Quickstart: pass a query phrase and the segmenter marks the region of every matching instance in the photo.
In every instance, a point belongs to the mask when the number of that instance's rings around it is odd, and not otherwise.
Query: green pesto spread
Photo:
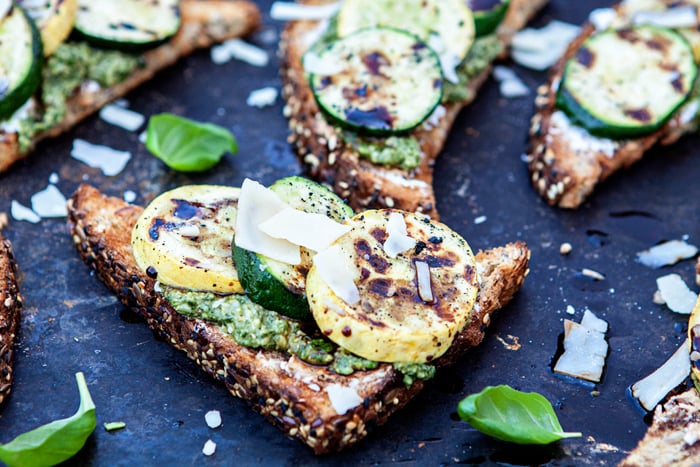
[[[343,375],[349,375],[358,370],[369,370],[377,368],[379,363],[352,354],[339,347],[316,331],[320,335],[312,337],[301,323],[264,308],[250,300],[247,296],[237,294],[222,296],[207,292],[188,291],[162,286],[162,293],[173,308],[180,314],[188,318],[201,319],[216,324],[239,344],[250,348],[285,351],[310,364],[327,366],[333,372]],[[394,368],[403,374],[403,382],[409,387],[416,379],[431,379],[434,375],[435,369],[432,365],[413,363],[394,363]]]
[[[470,49],[462,63],[458,66],[456,70],[459,81],[458,83],[452,83],[446,80],[443,82],[443,102],[458,102],[467,100],[471,98],[471,93],[467,86],[469,81],[487,68],[498,56],[503,51],[503,46],[496,34],[490,34],[485,36],[477,38]]]
[[[125,80],[133,70],[142,65],[142,56],[111,50],[105,50],[93,47],[83,42],[63,43],[44,63],[41,89],[40,93],[41,104],[19,122],[19,140],[20,152],[27,151],[35,135],[52,127],[63,120],[67,111],[67,102],[84,81],[94,81],[103,87],[110,87]]]

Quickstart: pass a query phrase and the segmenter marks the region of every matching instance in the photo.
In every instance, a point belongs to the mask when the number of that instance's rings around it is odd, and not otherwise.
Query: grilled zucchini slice
[[[73,28],[76,17],[78,4],[77,0],[21,0],[17,2],[23,7],[36,24],[41,34],[43,45],[43,51],[45,56],[50,56],[69,36]]]
[[[40,82],[43,57],[41,37],[34,23],[22,8],[15,5],[10,7],[6,15],[0,19],[0,120],[8,119],[18,109],[34,94]]]
[[[335,64],[330,74],[311,74],[310,81],[313,93],[321,109],[339,124],[359,133],[386,135],[406,132],[421,124],[434,110],[442,99],[442,73],[438,55],[417,37],[405,31],[381,27],[361,30],[335,41],[318,53],[319,59],[323,62]]]
[[[474,256],[467,242],[459,235],[446,226],[420,214],[385,209],[366,211],[355,216],[350,222],[352,229],[333,243],[332,248],[340,247],[337,268],[349,271],[359,292],[359,301],[350,304],[336,294],[315,264],[307,275],[307,293],[312,313],[320,329],[329,339],[353,353],[369,360],[391,362],[430,362],[447,351],[455,336],[468,323],[478,290],[477,270]],[[395,256],[388,253],[387,240],[394,233],[389,225],[389,220],[393,213],[398,213],[405,222],[407,235],[416,241],[415,246]],[[419,280],[417,269],[426,264],[428,275]],[[431,300],[427,302],[424,291],[427,284],[431,292]]]
[[[697,68],[690,45],[681,35],[670,29],[651,26],[639,26],[631,28],[602,31],[588,38],[566,64],[557,97],[557,106],[566,112],[573,120],[595,135],[614,138],[634,137],[650,133],[661,127],[687,99],[693,87],[697,74]]]
[[[234,245],[233,252],[234,263],[242,285],[251,300],[266,308],[283,314],[291,318],[304,320],[312,318],[306,296],[306,275],[311,265],[312,251],[301,247],[302,262],[298,265],[284,263]],[[278,180],[269,188],[291,207],[309,213],[323,214],[338,222],[343,222],[351,218],[354,214],[353,210],[331,191],[318,183],[298,176],[293,176]]]
[[[132,231],[131,243],[136,264],[150,276],[169,286],[220,293],[244,293],[231,258],[231,246],[235,226],[240,189],[222,186],[193,185],[180,187],[160,195],[147,206]]]
[[[345,0],[338,14],[337,21],[338,36],[343,37],[362,29],[382,26],[406,30],[428,43],[431,35],[437,35],[446,48],[459,58],[463,60],[474,41],[474,19],[471,11],[464,0]]]
[[[510,0],[468,0],[467,3],[473,14],[475,29],[475,37],[481,37],[487,35],[495,31],[504,18],[510,4]]]
[[[99,47],[112,48],[127,51],[139,51],[157,46],[166,41],[178,31],[181,22],[179,6],[179,0],[78,0],[79,7],[75,25],[75,29],[88,41]]]

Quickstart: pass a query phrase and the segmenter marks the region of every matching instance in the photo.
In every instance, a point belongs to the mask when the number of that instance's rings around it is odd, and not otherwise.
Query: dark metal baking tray
[[[697,245],[700,229],[699,138],[693,135],[672,146],[653,150],[642,162],[607,181],[577,212],[548,207],[532,190],[522,158],[534,96],[508,100],[501,98],[494,80],[488,81],[472,106],[461,114],[436,167],[437,201],[444,221],[465,236],[476,250],[525,239],[532,250],[531,272],[521,292],[493,321],[484,342],[453,368],[439,374],[419,397],[358,445],[342,453],[316,458],[307,447],[288,439],[167,344],[153,338],[151,331],[122,307],[76,256],[64,219],[47,219],[38,224],[11,221],[4,234],[13,241],[22,275],[21,285],[26,304],[16,349],[16,377],[12,394],[0,409],[0,443],[48,421],[72,414],[79,402],[73,373],[84,371],[97,407],[98,427],[84,448],[68,465],[217,465],[410,464],[423,465],[454,464],[571,465],[616,463],[646,432],[645,417],[627,401],[626,387],[659,366],[684,339],[687,319],[651,302],[657,276],[677,271],[695,288],[692,260],[661,270],[652,270],[635,261],[635,253],[657,242],[686,236]],[[240,152],[201,176],[173,173],[144,149],[135,134],[109,125],[94,116],[63,136],[41,144],[35,154],[0,176],[0,211],[9,212],[11,199],[27,204],[31,195],[45,187],[52,172],[60,175],[58,186],[67,196],[84,180],[115,196],[133,189],[141,204],[162,191],[187,183],[240,184],[246,176],[268,183],[301,170],[286,141],[287,131],[281,102],[262,110],[245,105],[248,92],[266,85],[280,86],[275,38],[283,25],[268,18],[270,1],[260,1],[265,27],[249,40],[267,49],[273,60],[262,69],[236,61],[214,66],[206,50],[188,57],[127,96],[131,108],[148,116],[165,110],[232,128],[240,143]],[[542,447],[523,447],[497,442],[456,419],[456,404],[466,395],[496,383],[537,391],[553,402],[564,429],[583,432],[585,437]],[[588,386],[555,376],[549,368],[567,317],[579,321],[586,306],[608,322],[610,351],[603,382]],[[76,137],[134,152],[125,172],[109,178],[69,157],[71,143]],[[542,25],[552,18],[580,24],[590,10],[610,2],[553,0],[532,24]],[[545,80],[546,74],[515,68],[532,91]],[[212,408],[222,412],[223,427],[213,430],[206,426],[203,415]],[[585,267],[604,273],[605,281],[593,282],[578,274]],[[208,438],[217,442],[216,455],[206,459],[200,450]],[[126,421],[126,429],[109,433],[101,427],[102,422]],[[574,251],[566,257],[558,254],[561,242],[571,242]],[[576,309],[573,317],[565,312],[568,304]]]

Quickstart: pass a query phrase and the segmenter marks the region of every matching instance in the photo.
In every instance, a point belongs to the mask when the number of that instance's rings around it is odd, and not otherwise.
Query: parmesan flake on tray
[[[275,1],[271,6],[270,13],[270,17],[275,20],[284,21],[295,21],[304,20],[313,21],[327,19],[331,17],[339,11],[342,2],[338,2],[321,5],[307,5],[290,2]]]
[[[548,23],[545,27],[538,29],[526,28],[515,34],[512,41],[512,58],[518,64],[528,68],[543,71],[549,68],[561,57],[571,41],[579,34],[581,27],[555,20]]]
[[[66,203],[67,201],[65,197],[55,185],[48,184],[46,188],[32,195],[31,200],[32,208],[34,212],[43,218],[56,217],[67,217],[67,212]]]
[[[211,60],[216,64],[223,64],[234,58],[253,66],[262,67],[266,66],[269,62],[269,57],[266,51],[254,45],[247,43],[240,39],[235,38],[227,40],[220,44],[212,47],[210,52]]]
[[[141,114],[117,104],[108,104],[101,109],[99,113],[100,118],[109,123],[129,131],[135,131],[143,125],[145,121],[145,117]]]
[[[679,274],[669,274],[658,278],[656,281],[660,298],[671,311],[682,314],[690,314],[699,296],[691,290]]]
[[[107,146],[93,144],[81,139],[74,139],[71,153],[71,157],[82,162],[91,167],[98,168],[107,176],[114,176],[120,173],[125,167],[131,158],[131,153],[127,151],[120,151]]]
[[[646,250],[637,253],[637,258],[639,262],[646,266],[653,268],[658,268],[675,264],[682,260],[694,257],[698,252],[698,248],[682,240],[672,240],[654,246]]]
[[[584,313],[581,323],[565,320],[564,352],[559,358],[554,367],[554,372],[593,382],[600,382],[608,350],[608,346],[605,336],[608,327],[606,322],[587,309]]]

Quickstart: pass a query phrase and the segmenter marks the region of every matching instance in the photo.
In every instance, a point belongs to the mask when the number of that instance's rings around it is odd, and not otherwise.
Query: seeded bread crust
[[[669,145],[675,142],[684,134],[696,130],[696,125],[692,122],[683,122],[682,112],[677,112],[667,124],[655,132],[643,137],[633,139],[619,140],[605,149],[580,144],[579,138],[566,131],[558,121],[553,120],[552,115],[559,111],[555,108],[556,93],[566,61],[573,56],[580,45],[596,30],[592,24],[585,24],[581,33],[571,44],[563,56],[551,70],[548,83],[539,87],[535,101],[535,113],[532,118],[529,131],[530,139],[530,147],[528,157],[528,167],[533,185],[538,194],[544,198],[548,204],[565,208],[578,208],[593,191],[597,185],[618,171],[630,166],[642,158],[646,151],[656,144]]]
[[[159,71],[173,64],[181,58],[190,54],[198,48],[205,48],[228,39],[245,35],[255,30],[260,23],[260,12],[254,3],[244,0],[183,0],[180,6],[182,27],[170,41],[143,54],[144,66],[136,70],[124,81],[110,88],[101,88],[95,91],[84,86],[78,89],[68,102],[66,115],[59,124],[35,136],[27,152],[20,152],[17,133],[7,133],[0,129],[0,172],[4,172],[15,162],[29,155],[37,143],[45,139],[54,137],[66,131],[113,100],[123,96],[141,84],[151,79]]]
[[[697,466],[700,458],[700,397],[696,389],[692,388],[687,391],[671,398],[665,404],[657,406],[654,415],[653,422],[645,436],[627,458],[620,463],[618,467],[638,467],[656,465],[683,467]]]
[[[232,394],[245,400],[258,412],[287,435],[308,445],[318,454],[339,451],[364,438],[373,427],[385,423],[390,415],[402,407],[424,387],[424,382],[418,379],[409,389],[403,384],[401,375],[389,364],[381,364],[376,370],[356,372],[349,376],[337,375],[322,367],[307,364],[283,352],[251,349],[239,345],[216,326],[200,320],[185,318],[176,313],[155,289],[155,281],[140,270],[133,259],[130,243],[130,232],[142,211],[141,207],[130,205],[118,198],[106,196],[91,186],[81,185],[68,203],[69,216],[73,240],[82,259],[97,272],[98,277],[128,306],[143,316],[154,331],[178,349],[183,351],[210,375],[224,383]],[[471,322],[458,336],[447,354],[436,361],[442,366],[450,365],[469,348],[480,342],[494,312],[509,301],[521,285],[527,273],[530,253],[524,243],[518,242],[479,253],[477,259],[481,287]],[[337,413],[327,392],[340,386],[354,389],[364,402],[343,414]]]
[[[0,233],[0,405],[11,392],[13,373],[12,365],[13,361],[13,345],[18,328],[21,313],[22,301],[17,282],[17,268],[11,245]]]
[[[444,104],[445,114],[436,124],[422,125],[411,133],[419,140],[423,156],[418,167],[410,170],[381,166],[360,158],[354,149],[345,143],[336,133],[334,126],[328,123],[320,112],[304,73],[302,65],[302,57],[309,45],[308,38],[318,26],[318,21],[293,21],[286,26],[281,37],[280,46],[282,57],[283,96],[287,103],[284,111],[289,120],[290,135],[288,141],[292,144],[310,176],[330,186],[356,210],[371,208],[394,207],[408,211],[424,213],[438,219],[432,182],[435,160],[443,147],[458,113],[474,99],[478,90],[488,77],[491,70],[490,66],[471,80],[467,85],[469,97],[465,102]],[[499,31],[502,42],[507,46],[515,31],[520,30],[548,0],[512,0],[508,13]],[[329,2],[322,0],[303,0],[303,4],[320,4]]]

